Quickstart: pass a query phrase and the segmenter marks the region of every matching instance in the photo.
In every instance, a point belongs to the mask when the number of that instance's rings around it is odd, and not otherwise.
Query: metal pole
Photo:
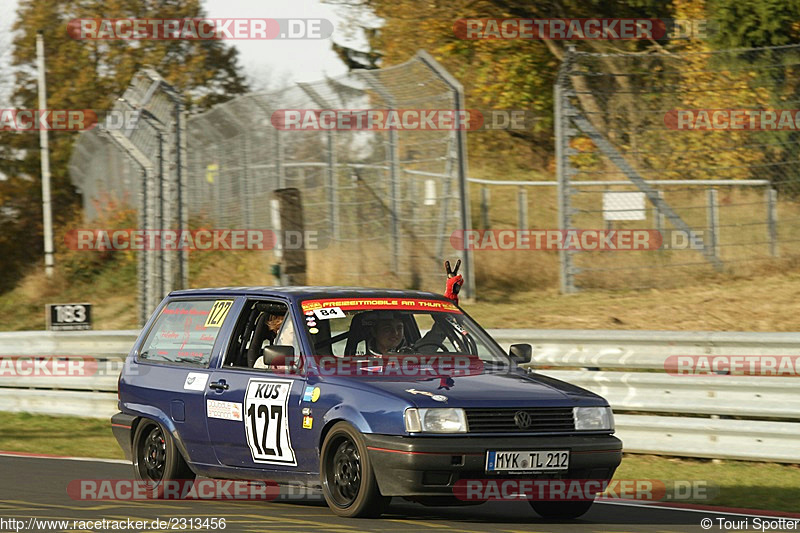
[[[663,238],[663,234],[665,227],[665,217],[660,211],[657,206],[654,205],[654,219],[656,229]],[[663,191],[659,190],[657,193],[659,198],[663,201]]]
[[[154,171],[148,176],[146,193],[148,200],[148,204],[145,219],[145,230],[157,230],[158,218],[160,209],[159,200],[160,193],[159,184],[161,176],[162,164],[160,155],[161,147],[161,139],[156,129],[156,138],[158,145],[156,159],[153,163]],[[157,304],[157,300],[163,297],[161,290],[161,278],[158,266],[158,251],[153,249],[148,245],[144,250],[148,280],[146,291],[146,302],[147,308],[151,313]],[[148,240],[148,244],[153,241]]]
[[[280,130],[275,129],[274,137],[275,139],[275,164],[277,183],[276,189],[283,189],[285,186],[285,176],[283,164],[283,148],[281,144],[280,134]]]
[[[40,141],[40,152],[42,180],[42,193],[43,227],[45,263],[45,272],[48,277],[52,276],[54,262],[53,243],[52,213],[50,183],[49,147],[48,131],[40,127],[39,131]],[[38,81],[38,105],[41,112],[47,108],[45,63],[43,33],[39,31],[36,38]]]
[[[389,214],[389,220],[391,235],[392,270],[395,274],[399,274],[400,268],[401,243],[400,241],[399,224],[398,181],[400,177],[399,144],[398,132],[395,128],[391,128],[388,133],[388,144],[386,148],[388,166]],[[394,95],[386,89],[378,78],[369,71],[362,71],[361,76],[382,99],[387,110],[396,110]]]
[[[250,146],[251,138],[246,133],[244,141],[241,144],[243,151],[243,155],[241,159],[243,177],[240,189],[240,195],[242,195],[242,204],[244,207],[244,226],[248,229],[254,229],[254,224],[253,220],[254,208],[253,199],[255,195],[254,188],[252,184],[253,180],[252,173],[250,169],[251,153]]]
[[[327,171],[329,211],[331,228],[331,238],[338,241],[340,237],[339,230],[339,216],[338,195],[336,149],[336,138],[334,132],[330,130],[327,133]]]
[[[327,174],[327,190],[328,210],[331,239],[336,240],[340,239],[339,224],[338,189],[337,178],[336,136],[335,131],[329,129],[326,134],[327,150],[326,156]],[[335,107],[322,97],[312,85],[298,82],[298,87],[306,93],[317,106],[322,109],[331,109]]]
[[[392,128],[389,132],[389,141],[388,150],[390,171],[389,176],[390,180],[389,184],[390,198],[390,223],[392,239],[391,243],[392,249],[392,266],[394,274],[398,274],[400,269],[400,249],[398,189],[399,171],[399,147],[398,134],[396,129]],[[394,108],[391,103],[389,109]]]
[[[458,127],[456,133],[456,147],[458,156],[457,163],[458,181],[460,200],[461,229],[466,230],[472,229],[468,183],[468,166],[466,128]],[[454,105],[457,111],[465,110],[464,93],[463,86],[451,75],[427,52],[421,50],[416,53],[418,58],[445,83],[454,90]],[[475,298],[477,293],[476,288],[473,255],[471,250],[465,249],[462,253],[462,260],[464,264],[463,273],[465,280],[463,298],[467,300]],[[460,116],[457,112],[456,116]]]
[[[142,229],[148,229],[149,207],[152,201],[149,197],[150,186],[155,169],[154,163],[119,130],[112,130],[107,132],[110,139],[116,143],[142,170],[139,192],[138,227]],[[152,312],[153,308],[150,302],[150,287],[153,283],[151,276],[151,271],[148,267],[149,261],[149,252],[146,248],[137,254],[137,279],[139,314],[139,323],[142,327]]]
[[[779,251],[777,237],[777,190],[768,187],[766,191],[767,209],[767,223],[768,235],[770,246],[770,254],[774,257],[779,257]]]
[[[178,227],[182,229],[188,229],[188,204],[189,200],[188,187],[188,177],[189,171],[188,164],[187,129],[186,114],[185,109],[182,103],[176,103],[178,145],[179,149],[178,176],[177,184],[178,186],[178,193],[177,197],[179,213]],[[189,287],[189,251],[185,249],[180,251],[180,282],[179,289],[185,289]]]
[[[707,191],[707,226],[709,233],[708,240],[704,239],[706,246],[706,251],[708,255],[716,260],[719,260],[720,251],[719,240],[719,217],[717,199],[717,190],[710,187]]]
[[[665,224],[666,220],[665,217],[658,208],[657,205],[654,205],[654,220],[656,229],[662,241],[662,246],[658,248],[658,252],[663,252],[665,248],[664,244],[665,242]],[[658,190],[657,192],[659,199],[663,200],[663,190]]]
[[[490,203],[490,193],[489,188],[485,186],[481,188],[481,215],[482,229],[490,229],[489,205]]]
[[[571,207],[570,203],[571,185],[571,171],[568,152],[568,141],[570,125],[565,107],[568,78],[567,74],[571,69],[574,58],[574,47],[569,47],[560,68],[554,87],[554,115],[556,160],[559,225],[559,229],[563,231],[569,229],[571,225]],[[559,250],[560,268],[560,289],[563,294],[576,292],[571,252],[567,250]]]
[[[450,202],[451,195],[452,197],[453,181],[458,178],[454,175],[454,165],[457,161],[459,156],[456,147],[456,140],[455,136],[458,135],[458,131],[454,131],[448,142],[447,154],[448,154],[445,165],[444,177],[441,181],[442,185],[439,219],[439,224],[436,233],[438,235],[436,249],[436,258],[440,260],[445,257],[445,248],[447,239],[447,225],[448,219],[451,215]],[[416,200],[418,196],[414,190],[412,190],[411,199],[412,197],[412,220],[416,220],[413,210],[416,206]],[[427,186],[426,189],[426,198],[425,202],[427,202]],[[413,176],[411,183],[415,183]],[[417,261],[416,256],[413,260]],[[416,249],[416,243],[414,245]]]
[[[527,193],[526,189],[523,187],[519,187],[518,192],[518,229],[528,229],[528,216]]]

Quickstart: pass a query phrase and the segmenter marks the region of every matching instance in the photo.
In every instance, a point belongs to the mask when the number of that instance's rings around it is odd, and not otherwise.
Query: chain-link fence
[[[472,296],[470,252],[450,248],[450,235],[456,230],[469,227],[469,208],[466,192],[466,146],[464,129],[391,129],[287,131],[273,125],[273,115],[288,110],[464,110],[461,85],[426,53],[421,52],[402,65],[371,71],[355,71],[346,76],[296,86],[277,92],[244,95],[188,119],[185,137],[166,116],[180,117],[177,108],[153,107],[158,95],[174,93],[146,84],[147,75],[138,75],[118,106],[144,111],[145,120],[122,132],[108,130],[81,134],[71,161],[72,181],[82,190],[87,216],[93,216],[95,203],[105,194],[137,202],[142,229],[185,228],[187,223],[209,225],[216,228],[274,230],[276,217],[270,199],[274,190],[293,187],[301,190],[305,231],[314,233],[315,244],[310,246],[308,278],[311,283],[414,288],[441,290],[443,260],[458,257],[465,262],[466,297]],[[164,252],[150,260],[167,261],[158,272],[171,272],[185,261],[170,261],[171,254]],[[161,295],[177,284],[164,282],[155,288]],[[269,265],[263,265],[263,284],[270,284]],[[183,164],[181,141],[187,142],[187,164]],[[140,263],[140,270],[147,272],[147,263]],[[152,310],[151,300],[141,305]],[[180,274],[185,285],[185,267]],[[180,206],[187,211],[179,218]]]
[[[185,114],[181,96],[152,69],[143,69],[135,75],[123,96],[117,100],[99,128],[82,133],[76,142],[70,161],[70,173],[73,183],[82,194],[85,216],[89,219],[94,218],[102,208],[111,202],[137,207],[137,229],[144,230],[185,227],[187,219],[185,204]],[[188,275],[188,251],[163,249],[158,246],[147,246],[137,254],[138,319],[142,324],[167,292],[186,286]]]
[[[674,54],[599,54],[570,52],[561,66],[555,89],[559,228],[646,229],[664,231],[664,245],[659,250],[615,252],[572,249],[560,252],[561,286],[564,293],[584,288],[670,287],[720,271],[756,273],[798,255],[796,233],[800,211],[796,199],[800,192],[798,146],[800,131],[798,67],[800,63],[800,45],[774,48]]]
[[[245,95],[190,119],[189,150],[190,157],[189,208],[191,213],[206,213],[219,225],[240,228],[273,228],[269,194],[274,190],[294,186],[302,191],[306,230],[315,232],[321,249],[312,253],[310,279],[323,283],[377,286],[387,285],[441,290],[442,261],[454,253],[447,249],[451,232],[462,227],[468,216],[463,196],[464,131],[455,130],[365,130],[287,131],[273,127],[270,120],[279,110],[463,109],[460,87],[429,55],[421,53],[407,63],[386,69],[354,72],[348,76],[292,87],[276,93]]]

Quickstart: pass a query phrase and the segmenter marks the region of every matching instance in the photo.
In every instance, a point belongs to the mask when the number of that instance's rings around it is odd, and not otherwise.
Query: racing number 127
[[[210,327],[219,328],[222,324],[233,304],[233,300],[216,300],[210,310],[206,321],[203,327]]]
[[[275,456],[279,457],[283,455],[280,441],[281,437],[281,423],[283,415],[283,405],[259,405],[251,404],[247,410],[247,414],[251,423],[253,438],[253,443],[259,455]],[[277,454],[276,450],[267,446],[267,439],[268,431],[271,425],[269,420],[275,420],[277,423],[271,426],[275,428]],[[257,419],[264,418],[263,431],[259,438],[257,427]]]

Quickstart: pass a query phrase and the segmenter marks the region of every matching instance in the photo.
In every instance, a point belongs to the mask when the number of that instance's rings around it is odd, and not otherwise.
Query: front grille
[[[515,408],[505,409],[466,409],[466,413],[468,425],[468,431],[477,433],[506,432],[545,433],[556,432],[567,432],[574,431],[573,408]],[[521,427],[516,423],[517,413],[526,413],[529,423],[526,427]],[[522,415],[523,422],[526,417]]]

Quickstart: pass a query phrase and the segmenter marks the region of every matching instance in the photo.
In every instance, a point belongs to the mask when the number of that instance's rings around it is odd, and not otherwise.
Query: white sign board
[[[603,212],[604,220],[608,221],[621,220],[646,220],[645,199],[645,194],[641,192],[605,192],[603,195]]]

